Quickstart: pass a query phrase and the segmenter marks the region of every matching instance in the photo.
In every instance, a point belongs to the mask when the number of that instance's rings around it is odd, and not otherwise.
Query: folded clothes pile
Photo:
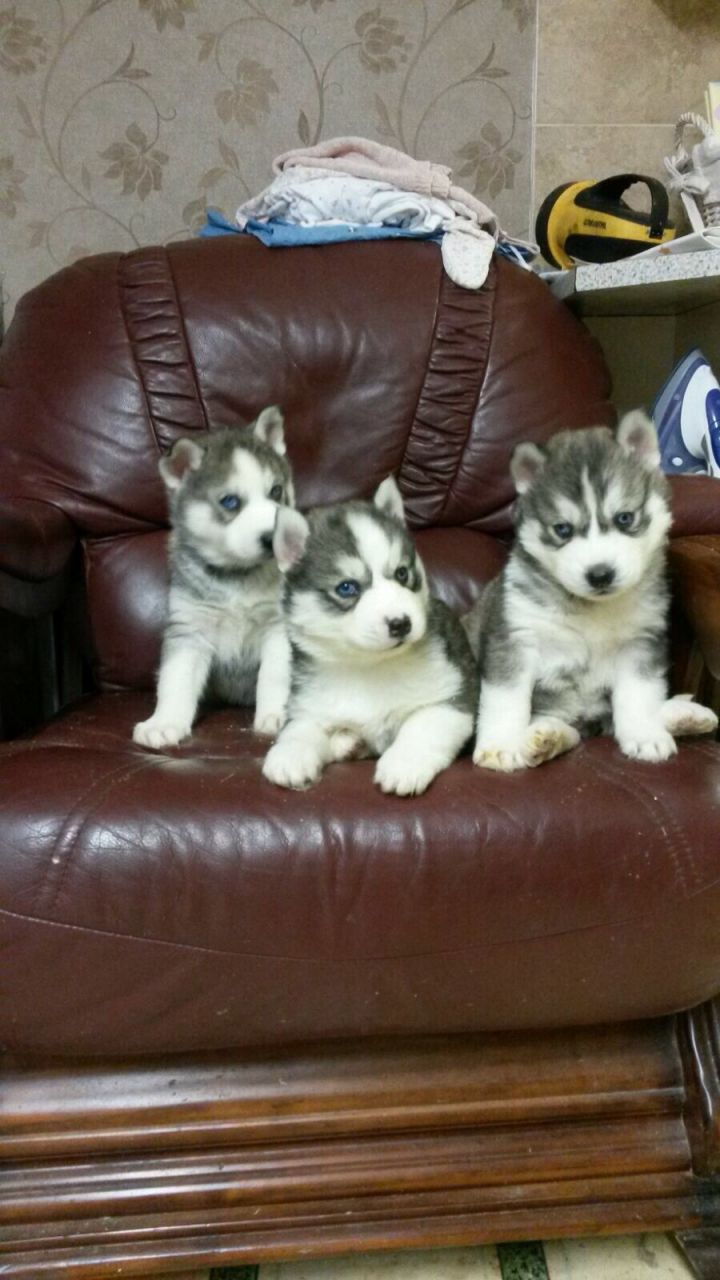
[[[446,273],[460,286],[476,289],[484,283],[493,251],[499,243],[522,259],[534,255],[535,247],[504,235],[493,212],[474,195],[453,184],[450,168],[413,158],[393,148],[362,138],[347,136],[279,155],[273,163],[274,179],[266,189],[240,205],[236,212],[237,228],[211,213],[202,234],[217,235],[236,228],[256,236],[272,247],[398,237],[439,240]]]

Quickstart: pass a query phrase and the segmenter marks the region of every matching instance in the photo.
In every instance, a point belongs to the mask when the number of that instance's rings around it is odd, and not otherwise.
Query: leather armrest
[[[720,535],[674,538],[670,545],[670,561],[676,594],[693,629],[708,669],[715,680],[720,678]],[[720,489],[720,481],[712,480],[714,484]]]
[[[65,568],[76,543],[76,531],[71,521],[60,509],[45,502],[26,498],[0,498],[0,571],[29,582],[43,582],[55,576]]]
[[[66,568],[76,544],[76,532],[72,523],[60,509],[39,500],[0,497],[0,608],[23,617],[38,617],[55,609],[64,596],[67,582]]]
[[[670,477],[673,518],[672,537],[683,537],[687,535],[714,534],[720,535],[720,479],[714,477],[685,475]]]

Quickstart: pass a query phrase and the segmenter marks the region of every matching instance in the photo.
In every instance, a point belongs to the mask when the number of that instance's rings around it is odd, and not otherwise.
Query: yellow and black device
[[[669,206],[667,191],[659,180],[639,174],[621,174],[597,182],[581,181],[560,185],[546,197],[537,215],[535,233],[541,251],[546,260],[558,268],[569,268],[577,261],[588,263],[605,263],[625,258],[673,239],[676,227],[668,218]],[[651,204],[650,212],[640,212],[631,208],[622,197],[625,191],[635,183],[642,183],[649,188]]]

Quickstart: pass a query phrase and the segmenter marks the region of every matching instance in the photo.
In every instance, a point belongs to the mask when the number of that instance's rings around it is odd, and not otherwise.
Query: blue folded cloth
[[[203,237],[210,237],[232,233],[252,234],[268,247],[285,247],[383,239],[406,238],[441,241],[443,233],[412,230],[388,225],[375,226],[355,225],[341,223],[321,226],[306,226],[290,223],[282,219],[269,219],[265,221],[249,219],[243,231],[235,224],[231,223],[214,209],[208,209],[206,222],[198,234]]]
[[[402,238],[420,239],[440,243],[444,233],[412,230],[387,225],[371,226],[344,224],[334,224],[330,226],[304,226],[290,223],[282,219],[270,219],[266,221],[248,220],[244,231],[235,223],[230,222],[217,210],[208,207],[205,224],[199,230],[199,236],[206,238],[229,234],[252,234],[268,247],[287,247],[357,241]],[[531,249],[510,244],[498,243],[495,252],[522,266],[528,265],[535,255]]]
[[[240,229],[237,224],[230,223],[218,210],[208,208],[206,211],[206,221],[200,229],[198,235],[205,238],[213,237],[233,233],[240,233]]]

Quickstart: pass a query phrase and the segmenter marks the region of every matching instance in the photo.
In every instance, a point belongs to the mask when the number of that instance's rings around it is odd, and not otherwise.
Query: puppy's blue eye
[[[407,566],[402,565],[397,568],[394,575],[397,582],[402,585],[408,584],[409,576],[409,570]]]
[[[568,522],[558,522],[552,526],[553,533],[562,541],[567,541],[572,537],[574,530],[573,525]]]
[[[338,597],[342,599],[351,599],[360,595],[360,586],[358,582],[354,580],[346,580],[339,583],[335,588],[335,592]]]
[[[239,509],[241,502],[239,497],[234,494],[226,494],[219,498],[219,503],[226,511],[233,512]]]
[[[633,525],[634,519],[634,512],[628,511],[623,511],[616,514],[614,518],[614,522],[617,528],[621,530],[627,530]]]
[[[283,486],[280,484],[276,484],[271,488],[269,496],[271,500],[279,502],[283,499]]]

